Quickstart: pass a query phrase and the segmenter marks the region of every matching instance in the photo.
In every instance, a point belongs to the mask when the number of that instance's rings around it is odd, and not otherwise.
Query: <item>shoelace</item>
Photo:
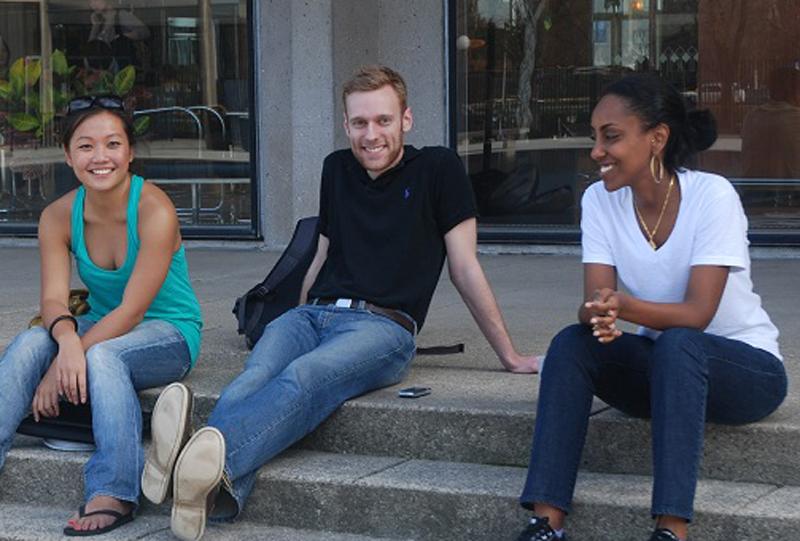
[[[526,541],[552,541],[558,539],[554,531],[549,525],[549,521],[547,517],[532,517],[524,533]]]

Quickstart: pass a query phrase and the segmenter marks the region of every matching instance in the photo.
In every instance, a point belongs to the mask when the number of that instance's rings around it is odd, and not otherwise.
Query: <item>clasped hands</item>
[[[606,344],[611,342],[623,333],[616,326],[616,321],[618,317],[622,300],[623,294],[615,290],[608,288],[603,288],[595,291],[591,300],[585,302],[584,306],[589,314],[589,324],[592,325],[593,333],[600,343]]]

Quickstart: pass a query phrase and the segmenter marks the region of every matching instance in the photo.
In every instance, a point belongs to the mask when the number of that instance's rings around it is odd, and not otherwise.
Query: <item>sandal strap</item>
[[[82,517],[87,517],[99,515],[105,515],[113,517],[117,520],[123,517],[124,515],[117,511],[109,509],[102,509],[82,514]]]

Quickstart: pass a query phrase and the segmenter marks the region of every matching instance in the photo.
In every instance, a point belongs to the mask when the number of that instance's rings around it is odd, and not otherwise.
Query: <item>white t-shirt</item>
[[[741,341],[769,352],[782,360],[778,345],[778,331],[761,305],[761,298],[754,292],[751,280],[747,233],[747,220],[737,193],[728,180],[720,176],[699,171],[683,170],[676,176],[681,192],[681,201],[675,225],[666,242],[657,250],[652,249],[640,229],[633,205],[633,192],[628,186],[609,193],[602,182],[596,182],[587,189],[582,200],[582,247],[584,263],[597,263],[615,266],[620,282],[636,297],[650,302],[675,303],[684,301],[691,268],[695,265],[717,265],[731,267],[717,312],[705,332]],[[641,326],[638,333],[655,339],[659,332]]]

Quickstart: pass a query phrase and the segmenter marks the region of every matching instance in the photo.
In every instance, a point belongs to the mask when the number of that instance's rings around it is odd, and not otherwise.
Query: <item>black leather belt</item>
[[[387,318],[400,325],[414,336],[415,330],[415,323],[407,316],[400,311],[375,305],[362,300],[338,298],[314,298],[308,304],[319,305],[333,305],[344,308],[361,309],[365,309],[376,314]]]

